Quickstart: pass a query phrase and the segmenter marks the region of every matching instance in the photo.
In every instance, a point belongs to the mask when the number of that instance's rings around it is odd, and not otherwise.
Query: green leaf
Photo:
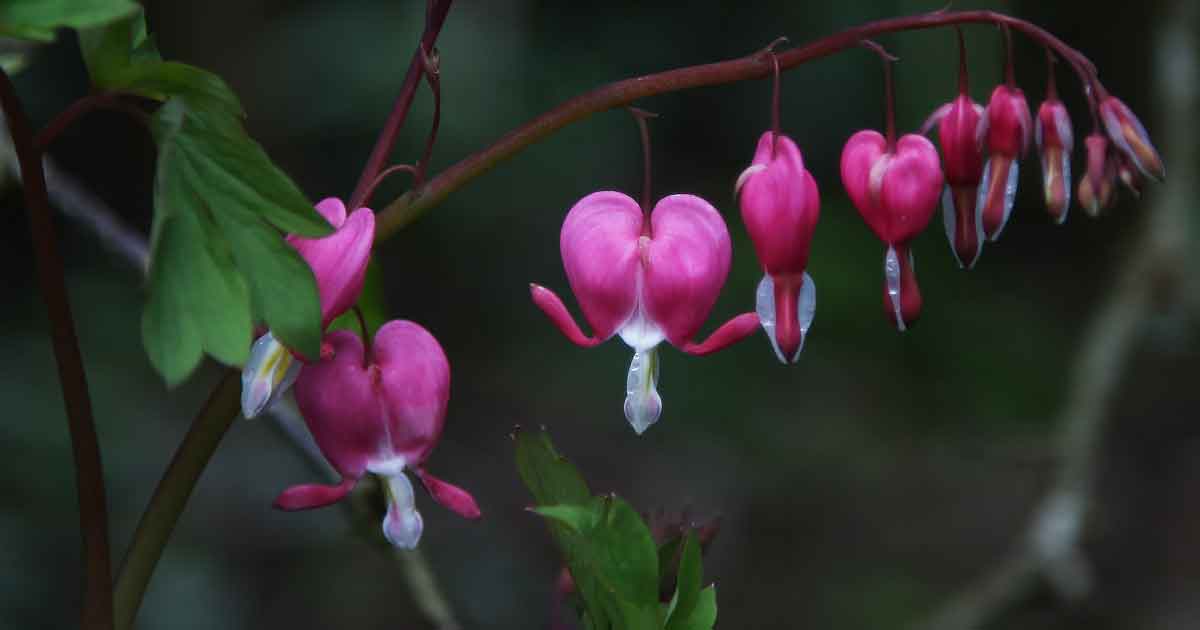
[[[96,87],[135,94],[162,101],[177,97],[185,101],[192,110],[236,118],[245,116],[239,100],[223,79],[215,74],[194,66],[161,59],[152,37],[147,35],[143,12],[139,11],[127,19],[103,27],[80,32],[81,46],[91,79]]]
[[[145,348],[152,364],[170,386],[181,383],[192,371],[204,356],[200,330],[188,312],[187,283],[179,281],[180,274],[186,274],[190,262],[186,257],[187,242],[195,237],[184,220],[168,218],[156,221],[155,231],[154,254],[150,268],[149,281],[152,288],[142,319],[142,335]]]
[[[320,237],[330,234],[332,229],[299,189],[271,160],[259,145],[246,135],[239,122],[229,117],[194,110],[180,102],[172,100],[155,117],[154,129],[161,146],[167,144],[185,155],[202,184],[201,194],[210,194],[221,197],[228,205],[218,209],[223,213],[238,215],[244,220],[265,220],[284,232],[310,237]],[[165,111],[176,107],[184,107],[182,119],[177,121],[175,111]]]
[[[679,560],[679,564],[676,582],[676,588],[669,610],[667,626],[667,630],[680,630],[687,627],[682,620],[689,619],[697,607],[700,597],[702,577],[702,570],[700,546],[694,532],[689,531],[684,538]]]
[[[217,220],[230,244],[238,268],[247,280],[257,316],[264,320],[276,338],[285,345],[308,357],[318,357],[322,332],[320,327],[321,311],[314,276],[308,265],[295,250],[286,244],[279,234],[260,222],[247,222],[228,213],[217,213]]]
[[[529,431],[520,429],[516,434],[516,456],[519,475],[539,505],[571,504],[576,505],[586,504],[592,496],[586,483],[576,468],[556,451],[547,433],[543,430]]]
[[[249,294],[244,279],[236,272],[228,246],[220,238],[208,212],[194,193],[172,154],[160,158],[156,175],[155,204],[158,211],[155,219],[150,284],[150,299],[143,315],[143,340],[152,362],[170,386],[178,384],[196,367],[204,351],[228,365],[239,365],[247,359],[252,330]]]
[[[307,356],[318,356],[321,333],[320,305],[314,277],[308,265],[269,222],[263,206],[271,202],[261,194],[246,190],[250,178],[260,177],[271,190],[292,189],[310,218],[293,221],[298,224],[319,223],[323,233],[331,228],[233,119],[207,120],[204,114],[196,115],[183,101],[174,99],[157,112],[151,124],[160,148],[156,176],[150,297],[143,321],[143,336],[153,364],[172,386],[184,379],[197,364],[202,351],[231,366],[246,361],[254,318],[265,321],[279,341]],[[271,178],[284,179],[286,184],[269,184]]]
[[[57,28],[71,28],[80,29],[98,26],[126,17],[140,10],[140,6],[132,0],[3,0],[0,4],[0,35],[43,42],[53,42]]]
[[[714,627],[717,617],[717,609],[715,585],[711,585],[698,592],[695,604],[690,613],[685,616],[678,613],[672,616],[668,622],[665,630],[710,630]]]

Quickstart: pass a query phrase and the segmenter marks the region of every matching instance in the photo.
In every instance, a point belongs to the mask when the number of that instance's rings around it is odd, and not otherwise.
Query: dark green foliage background
[[[586,352],[569,345],[528,301],[527,282],[540,281],[570,299],[558,254],[557,230],[570,204],[597,188],[637,192],[641,169],[636,133],[625,113],[599,114],[502,165],[383,246],[378,257],[392,314],[421,322],[440,338],[453,364],[453,393],[445,436],[430,469],[476,494],[486,519],[468,524],[419,495],[427,527],[423,547],[467,628],[543,628],[561,562],[517,475],[508,434],[514,424],[546,425],[597,492],[615,491],[641,511],[659,507],[724,519],[703,568],[718,583],[721,628],[895,628],[922,618],[1015,545],[1055,462],[1053,437],[1067,370],[1095,304],[1103,299],[1145,212],[1127,198],[1100,222],[1077,211],[1063,228],[1053,226],[1040,206],[1035,161],[1025,162],[1014,222],[970,274],[957,271],[936,219],[914,250],[927,308],[920,324],[903,337],[888,328],[879,305],[882,251],[842,194],[836,171],[841,145],[854,130],[882,122],[878,62],[867,52],[850,52],[786,74],[783,128],[799,142],[823,192],[823,206],[809,269],[819,289],[816,321],[799,366],[780,367],[761,335],[713,357],[695,359],[668,348],[663,356],[664,419],[638,439],[619,411],[629,352],[616,341]],[[692,3],[461,1],[452,11],[440,43],[445,109],[433,172],[564,99],[608,80],[745,54],[784,34],[798,43],[868,19],[941,7],[941,2],[696,2]],[[267,421],[237,422],[202,481],[146,596],[140,628],[421,627],[392,558],[353,535],[339,509],[287,515],[269,508],[278,490],[314,477]],[[248,129],[311,199],[348,194],[395,93],[422,23],[423,2],[219,0],[205,3],[150,2],[146,9],[164,57],[215,71],[229,82],[245,106]],[[1155,314],[1120,390],[1087,549],[1097,564],[1097,589],[1078,609],[1065,614],[1047,596],[1003,619],[1002,628],[1186,628],[1200,619],[1194,588],[1200,576],[1200,481],[1196,375],[1200,362],[1197,322]],[[0,198],[0,279],[8,289],[1,312],[0,424],[0,625],[57,628],[71,622],[78,580],[78,541],[67,438],[19,192],[10,184]],[[217,373],[210,363],[174,394],[166,392],[140,347],[141,280],[75,224],[60,218],[73,298],[105,455],[117,558],[166,462]],[[700,193],[720,208],[734,236],[734,266],[707,329],[751,306],[759,271],[730,192],[768,121],[768,81],[656,97],[638,105],[661,114],[653,124],[656,194]],[[1093,57],[1105,80],[1157,132],[1149,35],[1158,4],[1078,2],[961,2],[956,8],[992,7],[1032,19]],[[55,157],[143,231],[150,229],[154,147],[149,135],[118,113],[91,114],[53,148]],[[911,130],[954,90],[953,36],[948,30],[883,38],[898,56],[899,125]],[[87,89],[76,42],[69,37],[40,54],[17,84],[32,114],[42,122]],[[973,94],[984,100],[999,72],[998,36],[986,28],[970,28]],[[412,160],[422,147],[432,107],[423,91],[395,155]],[[1040,50],[1021,44],[1017,74],[1032,102],[1040,100],[1044,77]],[[1087,129],[1073,79],[1061,76],[1079,136]],[[406,186],[402,175],[381,188],[378,207]],[[1160,150],[1189,140],[1157,133]]]

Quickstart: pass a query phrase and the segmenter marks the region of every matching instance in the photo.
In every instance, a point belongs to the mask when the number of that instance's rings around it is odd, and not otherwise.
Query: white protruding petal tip
[[[884,267],[888,297],[893,309],[896,325],[900,332],[904,332],[906,328],[902,314],[901,297],[901,273],[898,255],[893,246],[889,245],[885,258],[885,263]]]
[[[387,540],[394,546],[401,549],[411,550],[417,547],[423,532],[423,520],[419,512],[415,509],[413,488],[411,483],[403,471],[396,474],[384,477],[388,501],[387,512],[382,525],[383,532]]]
[[[742,187],[751,176],[766,169],[766,165],[762,164],[753,164],[742,172],[736,180],[734,194],[736,198],[739,194]]]
[[[944,189],[942,197],[943,217],[944,229],[950,245],[950,249],[960,269],[964,267],[964,263],[959,257],[956,245],[956,238],[957,216],[954,197],[948,184]]]
[[[765,274],[756,289],[756,311],[760,324],[769,340],[776,356],[781,363],[788,364],[787,360],[783,355],[778,345],[776,334],[776,312],[774,294],[774,283],[769,274]]]
[[[302,364],[293,357],[288,349],[274,339],[272,333],[268,332],[253,343],[249,357],[242,371],[242,385],[241,404],[243,415],[248,419],[253,418],[265,411],[279,399],[291,386],[298,377]]]
[[[662,402],[657,390],[659,375],[658,351],[656,347],[634,353],[627,376],[626,397],[624,403],[624,414],[637,434],[641,435],[653,424],[657,422],[662,412]]]
[[[792,363],[796,363],[804,346],[810,328],[815,317],[816,301],[816,290],[814,281],[806,271],[803,275],[803,283],[798,298],[798,306],[797,310],[801,335],[800,344],[791,360]]]

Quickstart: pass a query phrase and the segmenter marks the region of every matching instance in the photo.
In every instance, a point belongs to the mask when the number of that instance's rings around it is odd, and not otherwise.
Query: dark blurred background
[[[1127,195],[1098,221],[1074,207],[1065,227],[1054,226],[1043,210],[1036,159],[1025,160],[1014,220],[970,274],[957,270],[937,217],[914,247],[926,310],[916,329],[897,335],[880,312],[881,248],[845,199],[836,170],[842,144],[856,129],[881,126],[880,68],[873,54],[855,49],[784,75],[783,129],[799,142],[824,195],[809,271],[818,286],[817,318],[798,366],[780,366],[761,334],[707,359],[663,352],[664,418],[639,439],[620,414],[629,351],[617,340],[585,352],[569,344],[528,301],[528,281],[556,289],[574,310],[557,249],[560,221],[574,201],[599,188],[638,192],[641,166],[635,126],[621,110],[596,115],[503,163],[377,249],[391,315],[421,322],[437,335],[452,361],[454,386],[445,436],[430,469],[475,493],[486,519],[468,524],[419,495],[427,529],[421,546],[458,619],[467,628],[546,628],[560,560],[516,475],[508,434],[514,425],[545,425],[598,491],[614,490],[640,507],[723,519],[706,561],[706,578],[716,583],[723,628],[896,628],[952,618],[957,607],[982,606],[990,628],[1194,628],[1200,618],[1200,429],[1196,426],[1200,337],[1189,271],[1121,275],[1157,242],[1145,237],[1175,186],[1194,188],[1196,127],[1169,128],[1160,84],[1171,72],[1193,95],[1200,73],[1168,69],[1160,34],[1191,2],[957,2],[954,8],[993,8],[1035,21],[1092,57],[1108,87],[1140,114],[1166,158],[1171,181],[1136,200]],[[237,421],[195,492],[148,591],[139,628],[426,628],[394,557],[357,532],[338,508],[289,515],[269,508],[282,487],[319,478],[269,420]],[[562,2],[461,0],[453,7],[439,43],[445,104],[434,173],[572,95],[619,78],[747,54],[784,34],[797,44],[863,21],[941,8],[942,2]],[[149,2],[146,11],[165,57],[209,68],[227,79],[245,103],[250,131],[313,199],[348,195],[398,87],[423,23],[424,1],[215,0],[203,3]],[[68,626],[78,605],[79,543],[68,438],[19,188],[9,179],[0,201],[0,278],[7,289],[1,314],[0,626],[26,628]],[[208,363],[177,391],[167,391],[151,369],[139,342],[142,279],[78,223],[59,217],[68,277],[105,457],[116,562],[151,491],[219,370]],[[655,195],[690,191],[712,200],[727,220],[734,242],[734,266],[706,330],[751,306],[760,272],[730,192],[768,121],[768,80],[658,96],[637,104],[661,115],[653,124]],[[1009,584],[1003,570],[1023,555],[1031,522],[1068,461],[1061,435],[1082,404],[1099,438],[1085,469],[1093,483],[1079,539],[1091,582],[1078,598],[1037,571]],[[143,234],[149,225],[154,148],[144,130],[119,113],[91,114],[54,145],[53,157]],[[954,32],[942,29],[879,38],[898,56],[898,123],[909,131],[955,92]],[[34,118],[42,123],[88,89],[75,38],[66,35],[36,55],[17,85]],[[1000,74],[1000,39],[994,28],[968,27],[973,96],[984,101]],[[1043,96],[1044,62],[1040,49],[1018,37],[1017,75],[1034,108]],[[422,91],[395,152],[396,162],[416,159],[430,122],[430,98]],[[1120,291],[1142,295],[1116,341],[1097,321]],[[1075,79],[1062,70],[1058,79],[1081,141],[1089,123]],[[1108,341],[1123,344],[1099,377],[1079,371]],[[1189,204],[1166,230],[1193,248]],[[403,175],[388,181],[375,196],[378,210],[408,186]],[[1014,596],[988,601],[990,576]]]

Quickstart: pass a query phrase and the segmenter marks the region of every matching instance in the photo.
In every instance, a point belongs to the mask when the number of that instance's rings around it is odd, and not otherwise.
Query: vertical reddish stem
[[[356,209],[366,203],[373,184],[384,167],[410,109],[417,89],[425,70],[425,51],[432,51],[453,0],[432,0],[428,8],[425,29],[417,48],[412,57],[400,93],[368,159],[350,200],[349,209]]]
[[[101,458],[84,368],[64,280],[63,262],[60,255],[48,200],[41,153],[36,147],[29,122],[7,74],[0,70],[0,100],[19,162],[37,264],[38,281],[51,323],[51,335],[68,422],[73,451],[85,575],[81,627],[87,629],[111,629],[113,625],[112,583],[105,486]]]

